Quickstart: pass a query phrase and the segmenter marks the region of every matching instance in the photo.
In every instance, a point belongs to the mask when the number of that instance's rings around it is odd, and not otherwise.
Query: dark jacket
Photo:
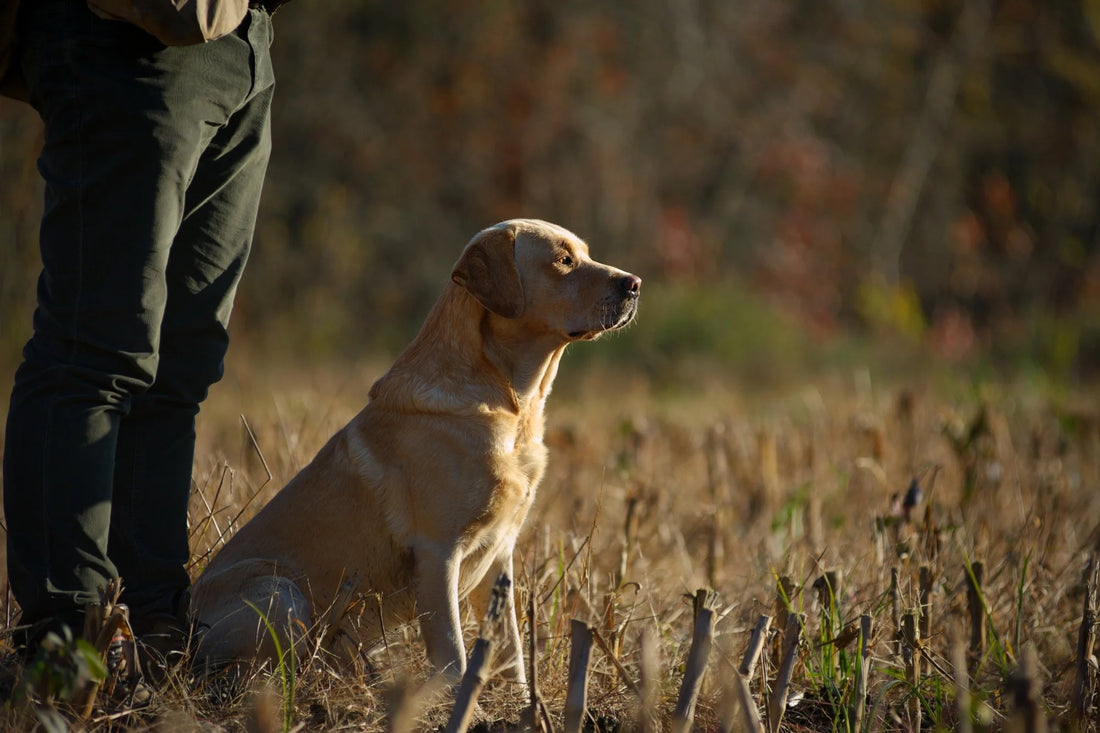
[[[14,62],[16,43],[16,22],[19,5],[19,0],[0,0],[0,95],[6,96],[25,101],[27,97],[26,85]]]
[[[90,11],[103,18],[129,22],[150,33],[163,43],[170,46],[195,44],[213,40],[234,31],[243,19],[250,5],[260,5],[271,12],[289,0],[194,0],[183,2],[168,0],[86,0]],[[25,101],[27,97],[26,86],[14,61],[17,44],[17,17],[19,0],[0,0],[0,94]]]

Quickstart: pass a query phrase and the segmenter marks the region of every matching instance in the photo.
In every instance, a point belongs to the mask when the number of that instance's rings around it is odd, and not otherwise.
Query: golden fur
[[[512,551],[544,471],[548,454],[543,442],[543,408],[566,344],[627,325],[636,312],[641,279],[590,259],[587,245],[565,229],[537,220],[511,220],[482,231],[467,244],[444,291],[413,342],[371,389],[369,403],[219,552],[193,586],[191,612],[200,634],[196,659],[214,663],[274,656],[274,647],[255,609],[263,611],[280,635],[283,648],[326,615],[339,596],[380,594],[385,628],[418,616],[430,661],[436,669],[453,678],[463,673],[465,662],[458,602],[469,595],[479,613],[499,572],[512,573]],[[356,612],[337,615],[339,632],[326,638],[350,640],[355,648],[370,648],[382,639],[376,604]],[[524,680],[519,630],[511,592],[506,602],[506,642],[513,655],[512,675]]]

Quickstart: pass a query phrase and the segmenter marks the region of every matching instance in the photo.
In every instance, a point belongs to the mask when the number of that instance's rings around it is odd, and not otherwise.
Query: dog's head
[[[481,232],[466,246],[452,273],[452,280],[467,291],[489,311],[505,318],[527,321],[532,327],[560,334],[564,341],[590,340],[607,331],[622,328],[633,319],[637,311],[641,280],[637,276],[592,260],[585,242],[564,228],[540,220],[518,219],[503,222]]]

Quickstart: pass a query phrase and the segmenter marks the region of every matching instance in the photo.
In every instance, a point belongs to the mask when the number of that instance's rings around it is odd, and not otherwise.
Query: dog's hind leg
[[[307,634],[311,620],[311,606],[308,599],[296,583],[287,578],[275,575],[261,575],[245,579],[237,593],[218,606],[206,610],[202,618],[196,619],[198,644],[194,658],[197,664],[216,668],[230,663],[251,660],[288,661],[288,653],[300,655],[308,648]]]

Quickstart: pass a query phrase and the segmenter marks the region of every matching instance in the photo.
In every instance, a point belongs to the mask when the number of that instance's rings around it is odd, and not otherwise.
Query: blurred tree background
[[[646,278],[646,297],[631,349],[655,370],[679,353],[730,356],[767,346],[790,350],[858,335],[960,363],[1033,364],[1061,376],[1096,374],[1100,362],[1100,0],[640,0],[631,3],[429,0],[405,2],[298,0],[276,13],[274,147],[251,264],[234,315],[234,338],[273,354],[350,355],[393,352],[415,330],[468,237],[495,221],[524,215],[554,220],[588,239],[597,258],[632,270]],[[29,326],[35,285],[41,186],[33,166],[42,133],[33,110],[3,99],[0,115],[0,364],[14,363]]]

